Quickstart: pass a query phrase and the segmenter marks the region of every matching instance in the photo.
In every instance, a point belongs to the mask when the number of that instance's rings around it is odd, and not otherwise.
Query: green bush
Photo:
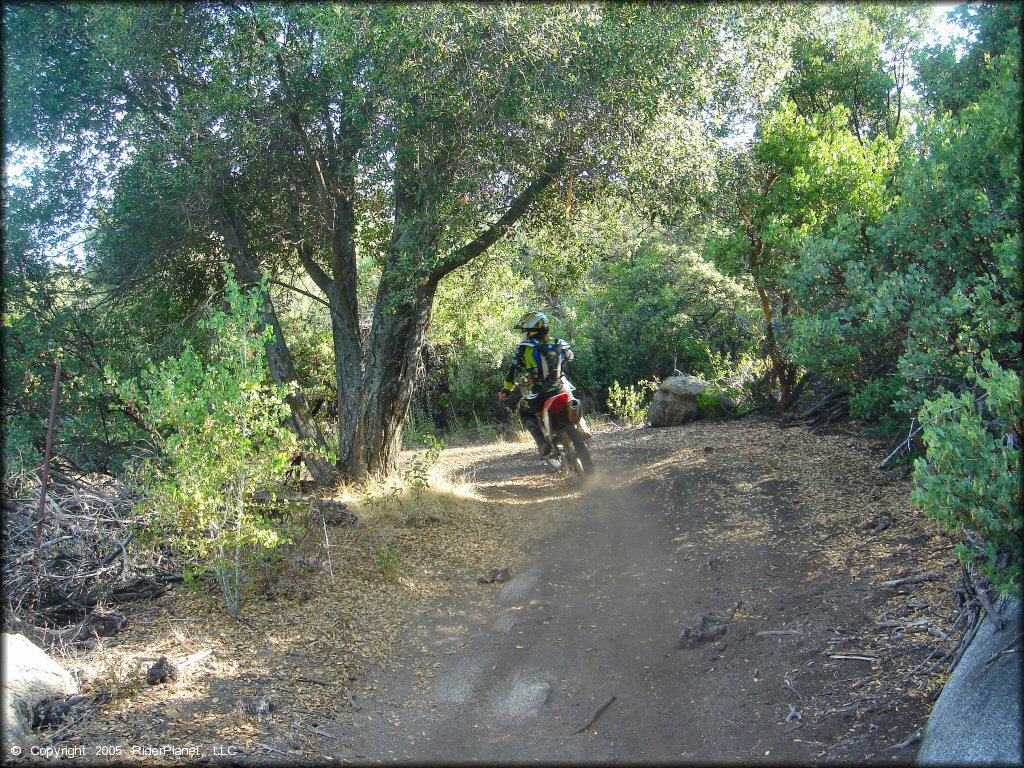
[[[148,367],[138,381],[120,385],[122,396],[151,428],[160,454],[146,466],[149,502],[153,511],[154,534],[171,543],[198,573],[212,567],[222,590],[229,615],[237,615],[241,598],[243,561],[283,544],[289,535],[284,524],[263,514],[252,502],[253,492],[266,489],[282,479],[299,444],[286,425],[287,410],[282,391],[267,384],[264,345],[267,332],[259,332],[259,299],[255,293],[243,294],[230,276],[224,291],[230,311],[214,311],[199,324],[211,341],[209,352],[202,356],[187,342],[180,356]]]
[[[969,372],[978,367],[983,349],[1001,361],[1020,360],[1024,282],[1020,268],[1021,237],[1020,110],[1019,35],[1015,40],[1000,56],[985,57],[983,88],[972,83],[973,100],[953,114],[922,120],[895,177],[895,198],[883,214],[863,224],[854,217],[841,218],[826,231],[802,244],[798,260],[785,278],[794,298],[790,345],[797,363],[852,390],[851,412],[889,428],[917,413],[925,403],[969,380]]]
[[[374,549],[377,568],[388,583],[394,583],[403,572],[400,554],[393,543],[388,543],[384,546],[377,547]]]
[[[575,367],[581,384],[596,395],[603,390],[610,393],[613,382],[633,381],[671,376],[677,368],[712,380],[733,369],[757,341],[756,334],[746,327],[753,294],[742,283],[724,276],[709,262],[690,250],[663,238],[653,237],[639,243],[635,252],[594,265],[591,276],[592,285],[579,304],[575,331],[578,341]]]
[[[609,412],[616,418],[620,419],[629,426],[634,426],[644,423],[650,403],[650,394],[657,390],[659,383],[656,379],[638,381],[635,385],[622,387],[616,379],[609,388],[607,401]]]
[[[45,441],[56,362],[60,362],[63,370],[52,453],[68,466],[87,472],[118,472],[140,432],[122,412],[104,380],[103,368],[106,363],[120,370],[134,369],[136,357],[150,352],[138,311],[128,307],[101,307],[83,273],[71,267],[35,262],[22,252],[3,256],[3,398],[2,439],[5,494],[19,496],[22,484],[37,471],[42,462],[41,447]]]
[[[925,403],[920,413],[927,456],[915,460],[915,478],[917,485],[911,499],[929,516],[939,521],[950,531],[966,538],[957,548],[957,554],[965,564],[973,564],[1002,592],[1021,597],[1024,544],[1021,510],[1021,465],[1022,411],[1020,378],[1016,372],[1001,367],[985,352],[982,363],[983,373],[973,372],[972,377],[983,392],[946,393]]]

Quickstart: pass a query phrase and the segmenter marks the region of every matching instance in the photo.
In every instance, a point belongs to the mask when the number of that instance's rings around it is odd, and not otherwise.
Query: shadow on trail
[[[730,635],[699,650],[676,650],[681,631],[700,613],[724,615],[761,586],[769,560],[772,572],[806,573],[799,558],[755,542],[739,542],[735,551],[708,546],[714,521],[731,513],[715,506],[716,477],[705,468],[703,459],[597,442],[594,456],[600,472],[582,487],[573,479],[545,472],[538,459],[520,453],[479,463],[473,476],[483,497],[520,508],[543,523],[539,537],[523,545],[525,565],[508,583],[452,599],[422,617],[407,645],[410,655],[399,671],[385,675],[380,687],[390,691],[390,704],[355,714],[345,734],[355,758],[458,762],[480,760],[503,763],[538,760],[565,762],[679,760],[742,760],[769,752],[769,759],[808,760],[814,748],[777,740],[778,694],[761,703],[756,696],[771,667],[771,647],[734,650],[747,638]],[[764,486],[748,503],[765,510],[781,507],[772,487]]]

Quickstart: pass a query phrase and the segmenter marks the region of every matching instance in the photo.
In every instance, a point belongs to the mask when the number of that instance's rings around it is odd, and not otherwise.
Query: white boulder
[[[660,385],[649,408],[647,417],[652,427],[661,427],[676,426],[695,420],[722,415],[727,412],[731,403],[715,395],[711,403],[711,385],[695,376],[681,375],[667,378]],[[709,396],[701,399],[702,395]]]
[[[30,733],[33,708],[40,703],[77,694],[79,689],[76,680],[67,670],[24,636],[19,634],[1,633],[0,641],[3,663],[2,685],[3,741],[6,745],[23,744]]]

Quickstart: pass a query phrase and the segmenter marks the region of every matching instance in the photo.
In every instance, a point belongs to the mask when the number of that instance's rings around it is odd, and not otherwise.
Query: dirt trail
[[[894,748],[923,724],[939,683],[904,675],[938,642],[926,634],[880,632],[878,624],[942,626],[950,618],[941,602],[956,580],[946,542],[905,505],[907,480],[873,471],[874,457],[865,441],[843,435],[822,438],[759,420],[598,434],[593,445],[600,476],[586,488],[549,474],[525,446],[515,446],[510,456],[464,451],[481,492],[496,505],[512,505],[522,519],[519,557],[511,563],[512,579],[500,585],[471,584],[411,622],[394,667],[382,669],[349,713],[325,729],[324,753],[357,761],[520,762],[816,762],[824,760],[910,763],[918,747]],[[938,566],[947,578],[905,591],[878,586],[884,579]],[[679,636],[702,615],[726,628],[722,636],[682,648]],[[576,733],[613,697],[588,729]]]

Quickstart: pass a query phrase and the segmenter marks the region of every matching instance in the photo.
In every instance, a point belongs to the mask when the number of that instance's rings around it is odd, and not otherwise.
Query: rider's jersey
[[[505,378],[504,387],[508,392],[514,388],[517,379],[524,371],[530,376],[533,391],[544,393],[559,391],[562,387],[563,364],[574,359],[574,354],[568,342],[562,339],[551,341],[541,341],[537,339],[526,339],[518,344],[512,363]]]

